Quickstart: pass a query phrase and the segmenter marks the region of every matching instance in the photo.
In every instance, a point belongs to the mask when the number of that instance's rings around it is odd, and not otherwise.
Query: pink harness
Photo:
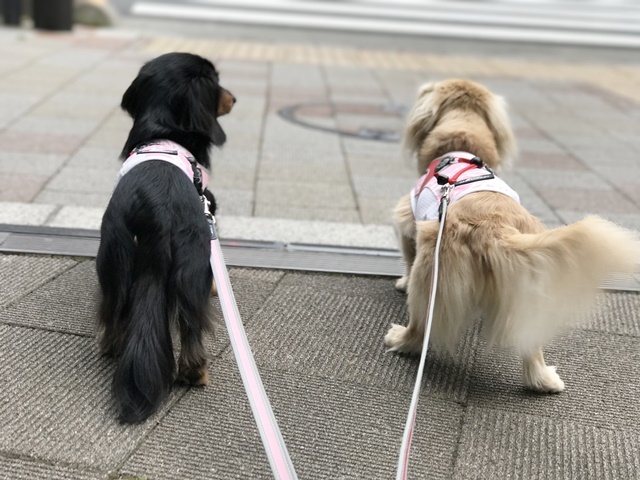
[[[180,145],[170,140],[163,139],[144,145],[133,150],[123,164],[116,178],[114,189],[124,175],[140,164],[149,161],[164,161],[172,164],[179,168],[188,176],[190,180],[194,181],[194,164],[200,169],[202,176],[202,188],[207,186],[209,179],[208,173],[204,167],[196,163],[192,154],[186,149]]]
[[[477,157],[467,152],[451,152],[432,161],[428,170],[418,181],[411,193],[411,205],[414,217],[418,221],[438,220],[439,216],[439,209],[444,191],[443,184],[448,183],[456,186],[451,191],[450,202],[454,202],[471,193],[483,191],[490,191],[503,194],[520,203],[519,195],[502,180],[494,175],[491,171],[481,167],[482,163],[475,164]],[[438,165],[444,163],[443,167],[438,170]]]

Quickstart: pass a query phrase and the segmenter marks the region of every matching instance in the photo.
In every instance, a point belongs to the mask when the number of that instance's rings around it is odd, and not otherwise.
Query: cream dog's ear
[[[500,156],[500,168],[509,168],[517,156],[517,147],[507,111],[507,103],[503,97],[496,95],[491,95],[491,99],[488,105],[487,114],[488,125],[494,135],[499,156]]]
[[[435,83],[429,83],[421,86],[418,93],[418,97],[414,106],[408,116],[402,143],[405,155],[411,156],[419,150],[422,143],[427,134],[435,125],[437,120],[438,106],[436,100],[435,87]]]

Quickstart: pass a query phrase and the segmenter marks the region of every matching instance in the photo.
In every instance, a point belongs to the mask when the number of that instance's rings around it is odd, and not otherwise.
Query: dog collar
[[[196,162],[194,156],[186,149],[177,143],[170,140],[163,139],[141,145],[133,150],[123,164],[117,175],[114,187],[115,188],[124,175],[140,164],[149,161],[164,161],[172,164],[176,166],[185,173],[194,184],[200,193],[208,184],[209,176],[207,170],[202,166]]]

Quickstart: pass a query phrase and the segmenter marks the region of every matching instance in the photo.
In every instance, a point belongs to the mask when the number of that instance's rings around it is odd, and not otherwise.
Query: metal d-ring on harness
[[[297,480],[297,475],[285,444],[263,385],[248,342],[235,299],[215,226],[216,222],[209,209],[210,203],[204,195],[204,191],[202,183],[202,172],[193,159],[189,159],[194,173],[193,180],[202,202],[205,216],[209,227],[211,240],[211,254],[210,261],[221,307],[236,361],[260,436],[275,479],[280,480]]]
[[[438,280],[440,247],[445,223],[448,206],[451,200],[451,192],[457,186],[480,181],[494,179],[495,175],[491,168],[476,156],[469,160],[457,158],[470,164],[450,178],[438,173],[454,161],[456,157],[445,157],[438,163],[434,162],[430,165],[427,180],[423,183],[423,187],[431,178],[436,177],[438,184],[442,186],[443,191],[439,207],[439,227],[435,249],[428,311],[424,336],[418,371],[403,435],[396,474],[396,480],[406,480],[408,476],[408,471],[411,443],[414,429],[418,403],[433,318]],[[489,174],[458,181],[461,173],[475,168],[485,168]]]

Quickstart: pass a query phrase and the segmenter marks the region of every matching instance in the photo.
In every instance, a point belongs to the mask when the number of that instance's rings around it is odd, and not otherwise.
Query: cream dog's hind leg
[[[406,293],[409,282],[409,278],[416,254],[416,230],[415,221],[411,207],[410,194],[401,198],[394,211],[394,221],[399,238],[402,253],[405,264],[405,274],[395,282],[395,289]]]
[[[405,327],[397,324],[393,324],[384,339],[386,345],[393,351],[398,351],[408,353],[416,353],[421,351],[423,342],[425,324],[428,308],[433,262],[434,251],[439,225],[437,221],[420,222],[419,233],[420,239],[418,240],[417,253],[414,248],[415,257],[409,278],[407,303],[409,310],[409,326]]]

